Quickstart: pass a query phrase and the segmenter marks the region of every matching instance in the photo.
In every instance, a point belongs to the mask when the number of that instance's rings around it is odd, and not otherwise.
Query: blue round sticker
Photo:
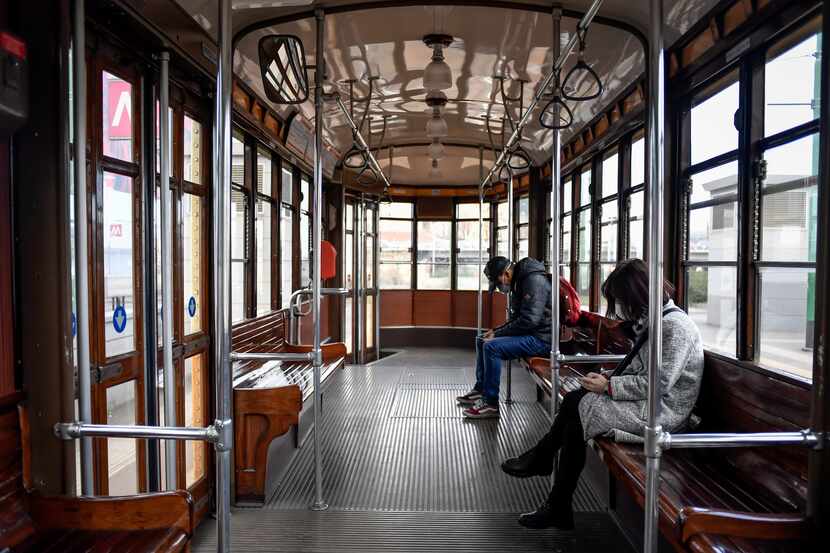
[[[121,333],[125,330],[127,322],[127,316],[125,308],[121,305],[118,305],[113,313],[113,318],[112,320],[114,329],[117,333]]]
[[[188,302],[188,313],[190,317],[194,317],[196,313],[197,306],[195,297],[191,296]]]

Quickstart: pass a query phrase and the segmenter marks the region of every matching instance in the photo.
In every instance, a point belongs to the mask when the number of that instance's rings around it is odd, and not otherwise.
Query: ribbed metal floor
[[[550,488],[546,478],[516,479],[503,473],[499,465],[504,459],[522,452],[534,444],[549,426],[549,419],[535,399],[533,384],[522,369],[515,367],[513,373],[513,405],[502,404],[501,420],[468,421],[463,418],[454,398],[470,389],[474,380],[473,353],[455,350],[413,349],[370,366],[351,366],[342,371],[326,390],[324,402],[325,420],[323,431],[323,477],[326,502],[335,509],[369,511],[521,512],[534,508],[543,501]],[[272,509],[304,509],[311,503],[313,491],[313,449],[309,440],[303,447],[287,471],[268,507]],[[575,504],[579,510],[596,511],[599,507],[589,490],[580,488]]]
[[[516,513],[534,509],[546,498],[550,483],[548,478],[515,479],[501,472],[500,462],[533,446],[550,424],[547,414],[535,400],[535,389],[522,368],[513,368],[513,404],[504,404],[506,380],[503,376],[501,420],[465,421],[454,397],[469,389],[474,381],[473,354],[465,350],[411,349],[368,366],[351,366],[338,373],[326,390],[324,399],[323,452],[323,489],[330,511],[316,514],[308,510],[313,494],[313,449],[310,436],[292,461],[264,510],[235,510],[233,551],[397,551],[628,551],[628,546],[587,485],[580,483],[575,500],[578,531],[572,535],[524,530],[516,524]],[[196,537],[194,551],[212,551],[216,540],[213,525],[207,521]]]
[[[558,553],[628,553],[632,551],[608,515],[597,513],[579,513],[576,520],[577,528],[573,533],[527,530],[516,524],[514,515],[483,513],[395,513],[329,511],[318,513],[307,511],[257,511],[245,510],[235,512],[232,521],[233,534],[232,549],[235,553],[257,552],[270,553],[469,553]],[[193,553],[215,553],[215,523],[207,520],[193,544]]]

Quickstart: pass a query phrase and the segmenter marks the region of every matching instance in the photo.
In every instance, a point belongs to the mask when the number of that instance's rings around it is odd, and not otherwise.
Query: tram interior
[[[0,3],[0,552],[169,552],[500,551],[784,553],[823,550],[830,503],[828,366],[830,166],[827,120],[828,62],[822,51],[830,7],[818,0],[478,0],[464,1],[32,0]],[[584,464],[573,494],[573,527],[549,517],[551,487],[574,453],[562,444],[551,475],[525,468],[518,479],[504,464],[534,447],[573,404],[566,398],[580,389],[618,403],[638,404],[634,433],[584,435]],[[672,359],[669,317],[688,320],[700,354],[693,404],[677,427],[659,427],[673,381],[647,370],[650,361]],[[534,349],[496,359],[495,399],[488,401],[481,371],[494,371],[485,343],[534,303],[540,315],[511,336],[534,335]],[[650,293],[637,317],[620,308],[624,294],[607,285],[631,259],[643,259]],[[615,400],[612,385],[640,356],[642,395]],[[545,277],[547,295],[527,294],[520,266]],[[656,304],[663,292],[657,275],[670,283],[672,304]],[[584,382],[593,370],[606,376],[600,392]],[[483,270],[501,256],[510,261],[493,276]],[[523,513],[535,513],[547,522],[534,530]]]

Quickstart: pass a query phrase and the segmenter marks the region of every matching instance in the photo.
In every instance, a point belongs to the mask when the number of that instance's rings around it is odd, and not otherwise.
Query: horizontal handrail
[[[555,359],[561,364],[592,364],[603,363],[620,362],[625,359],[625,355],[608,354],[594,355],[564,355],[560,354]]]
[[[711,433],[689,434],[673,434],[662,432],[659,442],[661,449],[682,448],[702,448],[780,446],[800,446],[814,448],[820,446],[822,441],[820,435],[810,430],[801,431],[756,433]]]
[[[313,352],[231,352],[230,357],[231,361],[257,360],[292,361],[309,361],[313,359]]]
[[[203,428],[197,427],[177,427],[155,426],[90,424],[76,422],[69,423],[57,423],[54,428],[54,432],[57,437],[64,440],[72,440],[86,437],[109,438],[142,438],[205,441],[214,443],[219,440],[220,434],[214,425]]]

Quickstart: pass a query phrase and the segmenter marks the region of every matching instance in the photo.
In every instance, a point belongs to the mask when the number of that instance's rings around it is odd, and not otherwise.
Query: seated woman
[[[582,388],[566,394],[550,430],[535,447],[518,457],[505,461],[502,466],[504,471],[518,478],[551,474],[555,453],[560,452],[555,482],[547,499],[536,511],[519,516],[519,524],[529,528],[573,529],[572,498],[586,459],[585,440],[619,431],[643,436],[647,414],[648,378],[647,360],[648,268],[641,259],[631,259],[620,263],[604,283],[602,291],[608,303],[609,315],[638,323],[638,337],[633,350],[617,368],[605,374],[590,373],[581,379]],[[693,321],[669,298],[674,289],[666,282],[664,288],[661,382],[661,415],[659,421],[665,431],[673,432],[685,424],[697,400],[703,369],[703,348],[700,333]]]

